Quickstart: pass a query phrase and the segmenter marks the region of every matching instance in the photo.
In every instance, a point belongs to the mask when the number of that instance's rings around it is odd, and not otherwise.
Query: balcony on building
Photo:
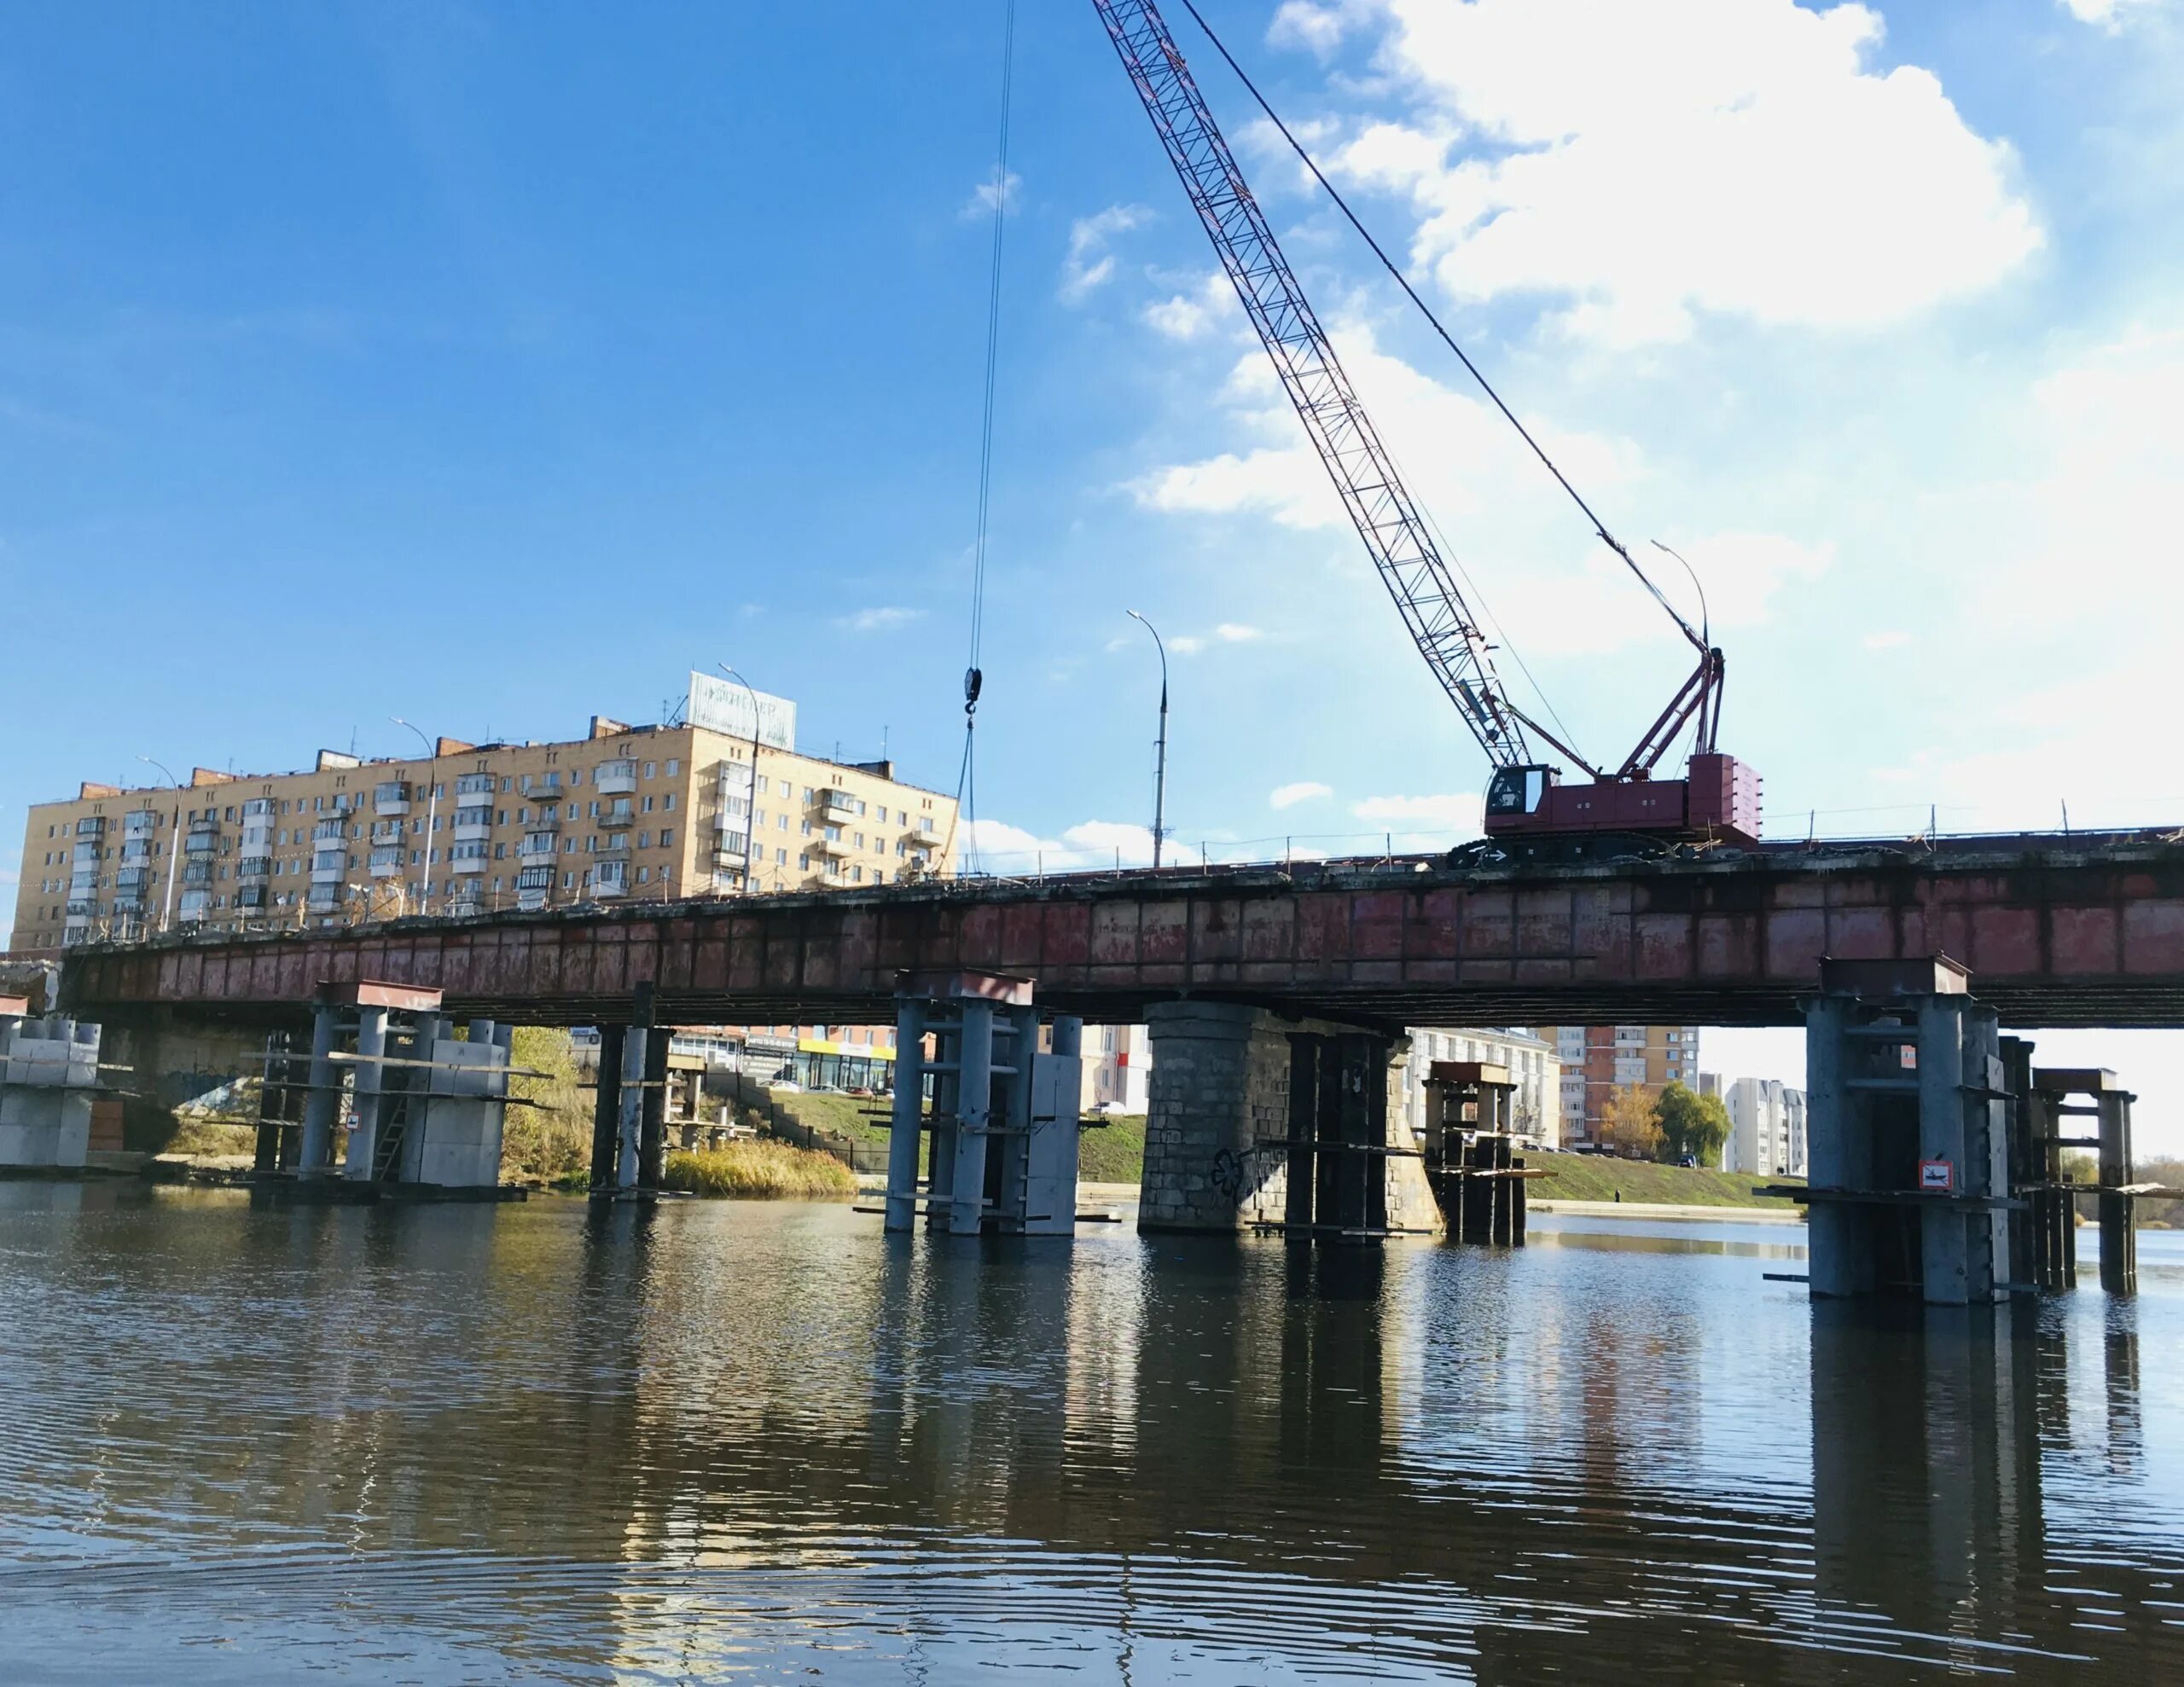
[[[158,831],[160,820],[157,811],[147,808],[129,811],[123,818],[123,835],[125,841],[148,839]]]
[[[723,831],[717,834],[714,849],[715,866],[724,868],[741,869],[748,859],[749,843],[747,836],[741,832]]]
[[[94,866],[100,858],[100,848],[96,843],[86,841],[74,844],[72,853],[72,864],[80,869]]]
[[[404,853],[400,848],[375,848],[369,853],[369,875],[375,879],[396,877],[403,871]]]
[[[633,758],[619,758],[601,763],[593,774],[594,788],[601,795],[629,794],[636,791],[639,763]]]
[[[270,854],[243,854],[238,861],[236,872],[238,879],[246,883],[267,881],[272,874],[274,862]]]
[[[148,839],[125,838],[120,848],[119,861],[125,864],[147,864],[154,859],[153,844]]]
[[[846,839],[840,838],[829,838],[822,835],[810,840],[810,849],[830,856],[845,857],[852,852],[851,844]]]
[[[339,912],[342,903],[343,886],[337,883],[318,883],[311,885],[308,890],[306,906],[311,912],[322,913]]]
[[[183,886],[207,886],[213,881],[213,864],[210,860],[198,859],[187,861],[183,867],[181,881]]]
[[[405,836],[405,825],[401,820],[375,820],[370,829],[369,838],[372,844],[376,846],[392,845],[400,843]]]
[[[492,811],[490,807],[458,807],[454,818],[453,836],[456,841],[483,841],[490,837],[492,823]]]
[[[630,852],[630,842],[628,833],[624,831],[601,835],[598,841],[596,853],[602,855],[625,855]]]
[[[535,911],[546,907],[553,884],[553,870],[546,867],[528,867],[519,872],[515,879],[518,908],[526,911]]]
[[[87,920],[99,917],[104,911],[101,901],[90,899],[72,900],[66,903],[66,918],[70,920]]]
[[[348,858],[345,849],[321,849],[314,854],[310,876],[315,883],[338,882],[346,876]]]
[[[465,797],[489,797],[495,791],[495,776],[489,773],[473,773],[458,776],[455,782],[455,791],[459,805]]]
[[[154,876],[152,869],[148,866],[136,865],[124,865],[116,871],[115,878],[117,890],[139,892],[148,887]]]
[[[625,893],[628,884],[628,863],[619,860],[599,862],[587,871],[584,882],[586,891],[594,897],[619,896]]]
[[[184,843],[185,851],[191,855],[210,855],[217,852],[219,838],[219,823],[217,818],[208,818],[189,822]]]
[[[451,918],[472,918],[485,913],[485,901],[481,880],[472,878],[451,887],[443,912]]]
[[[822,817],[831,821],[847,821],[856,818],[856,800],[847,792],[837,788],[829,787],[817,791],[815,801]]]
[[[338,819],[320,820],[313,826],[311,837],[314,845],[323,845],[346,841],[346,828],[344,822]]]
[[[269,887],[263,884],[241,886],[235,893],[235,905],[239,910],[263,910],[268,904]]]
[[[80,839],[97,839],[104,837],[107,822],[103,815],[90,815],[79,818],[74,825],[74,836]]]
[[[194,923],[202,919],[210,905],[211,894],[207,890],[185,890],[180,896],[177,914],[178,919]]]
[[[555,832],[534,831],[526,834],[520,844],[517,854],[519,862],[549,861],[558,851],[558,840]]]
[[[410,812],[411,787],[407,780],[380,781],[374,789],[374,812],[380,816],[404,816]]]

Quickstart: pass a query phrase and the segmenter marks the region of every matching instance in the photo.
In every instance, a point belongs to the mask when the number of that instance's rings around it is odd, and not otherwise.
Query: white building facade
[[[1083,1028],[1080,1060],[1082,1077],[1081,1103],[1083,1109],[1142,1116],[1149,1111],[1150,1044],[1148,1029],[1144,1024],[1087,1025]]]
[[[1805,1093],[1774,1080],[1742,1077],[1728,1081],[1721,1089],[1733,1124],[1724,1152],[1724,1169],[1756,1176],[1807,1176],[1809,1164]]]

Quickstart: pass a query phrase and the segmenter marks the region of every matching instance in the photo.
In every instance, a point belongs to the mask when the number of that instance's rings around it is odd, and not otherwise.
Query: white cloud
[[[1004,177],[990,178],[975,186],[970,197],[958,212],[960,220],[974,221],[990,217],[998,206],[1005,210],[1014,211],[1019,202],[1022,177],[1012,170]]]
[[[1412,253],[1458,299],[1542,294],[1565,301],[1561,323],[1571,333],[1621,345],[1685,337],[1695,309],[1741,315],[1767,323],[1847,328],[1874,327],[1994,285],[2040,247],[2043,235],[2017,184],[2014,154],[1969,128],[1931,71],[1907,64],[1880,73],[1867,67],[1883,32],[1879,14],[1856,3],[1814,11],[1784,0],[1380,0],[1391,24],[1379,59],[1425,102],[1413,122],[1372,125],[1333,157],[1350,179],[1410,194],[1425,217]]]
[[[1432,851],[1480,834],[1484,804],[1477,793],[1375,796],[1353,803],[1351,813],[1359,820],[1383,833],[1384,841],[1397,853]]]
[[[1279,786],[1270,793],[1269,801],[1271,807],[1278,810],[1287,809],[1304,802],[1325,798],[1333,795],[1332,788],[1326,784],[1314,781],[1297,781]]]
[[[1215,270],[1204,278],[1194,293],[1177,293],[1166,300],[1147,305],[1141,313],[1142,319],[1164,337],[1188,343],[1205,337],[1225,322],[1241,318],[1241,310],[1225,272]]]
[[[1652,606],[1620,559],[1586,537],[1566,503],[1498,413],[1381,351],[1370,330],[1353,324],[1332,329],[1338,351],[1383,437],[1400,460],[1408,442],[1432,442],[1410,490],[1446,525],[1455,553],[1477,559],[1472,611],[1491,615],[1523,653],[1594,655],[1679,641],[1672,623]],[[1259,352],[1240,358],[1226,390],[1245,432],[1285,442],[1156,469],[1128,487],[1141,507],[1176,514],[1220,515],[1255,513],[1295,530],[1349,531],[1350,519]],[[1756,625],[1769,618],[1784,594],[1828,570],[1834,549],[1773,534],[1728,530],[1678,544],[1701,579],[1716,629]],[[1554,460],[1594,496],[1636,486],[1648,471],[1636,446],[1618,437],[1575,432],[1526,418]],[[1639,559],[1694,626],[1700,617],[1696,594],[1675,563],[1647,549]]]
[[[1077,302],[1112,278],[1116,263],[1109,246],[1115,236],[1141,226],[1152,214],[1144,206],[1118,204],[1073,223],[1063,265],[1060,294],[1066,302]]]
[[[1275,46],[1303,47],[1324,58],[1339,44],[1345,31],[1345,20],[1339,8],[1311,0],[1283,0],[1268,29],[1268,40]]]
[[[2117,32],[2130,15],[2150,13],[2162,0],[2060,0],[2060,3],[2080,20],[2100,27],[2111,33]]]
[[[1214,628],[1212,636],[1217,641],[1228,643],[1242,643],[1257,641],[1264,636],[1261,629],[1246,624],[1223,622]]]
[[[887,630],[908,624],[921,617],[925,611],[895,606],[882,606],[861,610],[851,615],[838,618],[836,624],[858,633]]]
[[[1883,629],[1865,635],[1862,641],[1864,649],[1875,652],[1904,647],[1911,643],[1910,634],[1901,629]]]
[[[1151,861],[1153,838],[1148,826],[1094,820],[1071,826],[1058,838],[1044,836],[1002,821],[981,818],[967,824],[967,840],[974,842],[980,866],[986,872],[1008,876],[1077,871],[1105,867],[1147,866]]]

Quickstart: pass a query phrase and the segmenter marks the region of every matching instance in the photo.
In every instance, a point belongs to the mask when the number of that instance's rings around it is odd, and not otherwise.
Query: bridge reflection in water
[[[2175,1580],[2184,1569],[2184,1487],[2175,1470],[2184,1252],[2150,1238],[2137,1301],[2084,1294],[2010,1313],[1807,1306],[1801,1290],[1763,1282],[1799,1231],[1537,1228],[1524,1253],[1416,1246],[1316,1254],[1270,1243],[1107,1233],[1067,1247],[899,1237],[829,1207],[525,1208],[251,1211],[226,1197],[0,1188],[0,1427],[19,1454],[0,1464],[0,1657],[31,1679],[118,1658],[177,1682],[328,1670],[355,1678],[802,1673],[847,1681],[990,1679],[994,1666],[1065,1667],[1093,1682],[1387,1678],[1873,1679],[1947,1665],[2049,1678],[2167,1679],[2184,1673]]]

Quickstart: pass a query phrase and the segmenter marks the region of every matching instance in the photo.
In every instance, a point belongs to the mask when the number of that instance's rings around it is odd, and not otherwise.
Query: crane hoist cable
[[[1278,132],[1413,304],[1582,513],[1601,541],[1617,554],[1702,655],[1710,648],[1707,641],[1673,606],[1623,544],[1611,531],[1484,375],[1365,225],[1230,52],[1191,0],[1180,0],[1182,6]]]
[[[954,816],[948,840],[952,847],[956,824],[967,818],[970,823],[962,858],[976,870],[975,741],[976,712],[983,687],[981,657],[987,556],[1006,214],[1010,183],[1008,167],[1016,0],[1007,0],[1003,8],[999,129],[995,170],[990,189],[993,210],[987,309],[968,658],[964,681],[965,739]]]

